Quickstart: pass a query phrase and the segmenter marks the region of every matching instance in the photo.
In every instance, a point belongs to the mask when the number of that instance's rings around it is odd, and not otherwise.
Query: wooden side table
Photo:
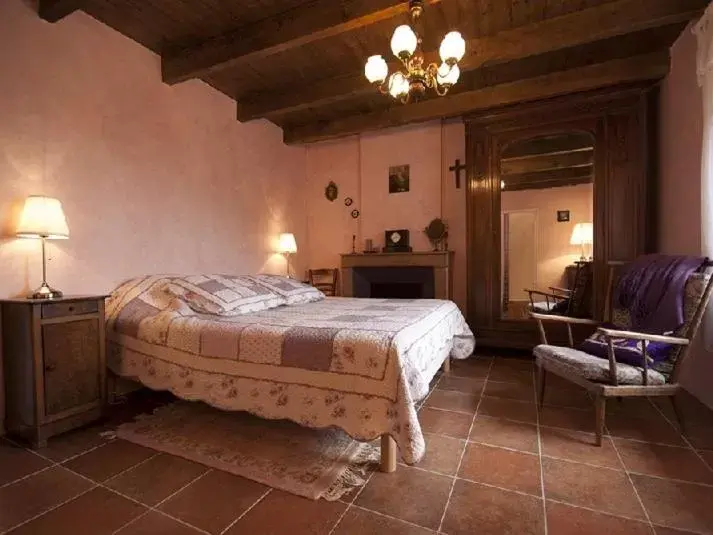
[[[73,296],[49,301],[18,299],[0,300],[2,323],[2,339],[6,392],[6,425],[8,434],[16,435],[29,440],[33,447],[44,447],[49,437],[101,418],[106,400],[105,328],[104,303],[105,296]]]

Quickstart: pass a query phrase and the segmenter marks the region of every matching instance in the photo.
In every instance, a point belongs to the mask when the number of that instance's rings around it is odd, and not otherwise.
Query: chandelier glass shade
[[[365,64],[364,75],[379,91],[405,103],[423,97],[429,88],[434,91],[442,97],[458,81],[460,74],[458,63],[465,55],[465,41],[458,31],[450,31],[443,39],[438,50],[442,64],[431,63],[426,65],[421,47],[422,39],[415,29],[423,12],[423,0],[409,0],[411,24],[400,25],[395,29],[390,43],[392,52],[401,62],[403,69],[397,70],[390,75],[387,61],[380,55],[370,56]]]

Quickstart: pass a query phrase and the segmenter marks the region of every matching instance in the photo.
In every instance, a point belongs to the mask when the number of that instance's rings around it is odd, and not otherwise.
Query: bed
[[[369,441],[381,437],[382,470],[390,471],[395,468],[395,442],[405,463],[418,463],[426,449],[415,406],[428,392],[430,382],[449,357],[461,359],[471,356],[474,346],[473,336],[457,306],[451,301],[435,300],[328,298],[312,288],[290,279],[266,276],[246,277],[207,275],[184,277],[157,275],[128,280],[113,292],[107,302],[108,367],[119,376],[134,379],[154,390],[167,390],[184,399],[199,400],[223,410],[241,410],[269,419],[287,419],[311,428],[337,426],[357,440]],[[211,310],[215,300],[222,305],[236,294],[249,297],[244,308]],[[263,307],[255,304],[261,299],[270,301]]]

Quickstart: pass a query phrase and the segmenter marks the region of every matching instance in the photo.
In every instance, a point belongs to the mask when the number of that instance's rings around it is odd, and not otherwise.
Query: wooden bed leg
[[[396,456],[396,452],[397,450],[395,441],[387,434],[383,434],[381,437],[380,472],[391,473],[395,471],[397,463]]]
[[[442,367],[444,374],[450,374],[451,368],[451,359],[449,355],[444,361]]]

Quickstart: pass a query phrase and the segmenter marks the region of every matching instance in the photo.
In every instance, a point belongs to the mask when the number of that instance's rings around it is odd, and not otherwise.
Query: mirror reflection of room
[[[587,132],[568,132],[525,139],[508,144],[501,153],[500,165],[501,191],[501,291],[502,317],[509,319],[527,319],[530,310],[555,314],[585,317],[592,315],[590,292],[593,255],[593,208],[594,138]]]

